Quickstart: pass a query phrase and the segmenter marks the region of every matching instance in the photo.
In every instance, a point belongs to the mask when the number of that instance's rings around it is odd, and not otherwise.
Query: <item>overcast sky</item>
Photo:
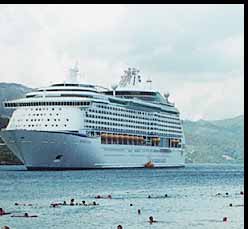
[[[219,119],[228,118],[243,114],[244,102],[244,5],[0,5],[0,81],[21,83],[31,87],[38,87],[64,81],[69,67],[78,61],[83,81],[110,87],[112,83],[118,82],[124,69],[130,66],[139,68],[144,81],[148,78],[152,79],[152,86],[163,92],[170,92],[170,98],[180,110],[182,118],[195,120],[202,119]]]

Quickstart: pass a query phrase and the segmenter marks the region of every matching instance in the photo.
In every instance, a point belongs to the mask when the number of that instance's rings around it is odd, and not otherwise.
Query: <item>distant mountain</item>
[[[3,101],[8,100],[16,99],[22,97],[27,93],[31,91],[32,91],[32,89],[23,85],[19,84],[11,83],[0,83],[0,114],[8,116],[12,116],[11,115],[13,111],[12,109],[4,109],[3,105]]]
[[[237,163],[243,163],[244,157],[244,116],[242,115],[237,117],[229,119],[210,121],[201,120],[197,121],[191,121],[185,120],[183,123],[186,141],[186,161],[194,163],[220,163],[224,162]],[[4,128],[8,122],[7,116],[11,115],[12,111],[8,109],[4,109],[2,105],[2,101],[23,97],[25,93],[32,91],[32,89],[20,84],[6,83],[0,83],[0,128]],[[16,159],[5,146],[0,146],[0,162],[1,164],[1,158],[10,158],[10,160],[16,162]],[[0,145],[1,145],[1,138],[0,140]]]
[[[186,142],[186,160],[189,162],[200,162],[204,163],[206,162],[211,163],[230,162],[243,162],[244,158],[244,116],[243,115],[231,119],[227,119],[214,121],[209,121],[201,120],[193,122],[194,121],[184,121],[184,127]]]

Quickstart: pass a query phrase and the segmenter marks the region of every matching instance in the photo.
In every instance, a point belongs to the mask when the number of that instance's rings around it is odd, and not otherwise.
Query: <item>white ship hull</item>
[[[75,133],[67,132],[59,132],[27,130],[2,130],[0,134],[6,144],[19,159],[23,162],[27,169],[32,170],[55,170],[78,169],[114,168],[133,168],[144,167],[147,162],[151,161],[154,165],[154,167],[184,167],[184,156],[182,148],[175,148],[171,149],[151,146],[133,145],[101,144],[100,138],[93,138]]]

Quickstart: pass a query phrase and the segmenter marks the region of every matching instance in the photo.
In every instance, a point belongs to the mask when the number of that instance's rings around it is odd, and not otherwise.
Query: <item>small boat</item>
[[[151,162],[153,161],[149,161],[143,166],[146,168],[153,168],[154,166],[155,165]]]

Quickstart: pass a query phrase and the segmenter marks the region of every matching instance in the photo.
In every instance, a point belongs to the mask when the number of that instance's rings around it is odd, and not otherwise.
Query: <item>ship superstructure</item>
[[[168,100],[169,94],[161,95],[158,91],[141,87],[141,77],[137,69],[131,68],[125,71],[118,85],[113,85],[111,90],[89,84],[76,83],[78,68],[76,67],[70,70],[71,80],[65,83],[55,84],[48,87],[41,88],[29,93],[23,98],[4,102],[4,107],[15,109],[8,125],[0,134],[7,145],[29,170],[54,169],[114,168],[133,167],[144,167],[148,164],[157,167],[179,167],[184,166],[184,136],[179,112],[173,103]]]

